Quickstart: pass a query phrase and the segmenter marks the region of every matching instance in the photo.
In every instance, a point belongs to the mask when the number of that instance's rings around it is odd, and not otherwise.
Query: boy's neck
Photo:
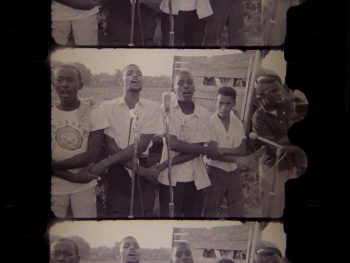
[[[73,111],[79,108],[80,106],[80,100],[77,100],[69,104],[65,104],[61,102],[61,103],[57,105],[57,107],[59,110],[66,111]]]
[[[194,106],[195,108],[193,101],[191,100],[182,101],[178,100],[178,103],[181,109],[184,114],[189,115],[193,113],[194,111]]]
[[[135,108],[136,103],[139,101],[140,97],[140,93],[138,92],[126,92],[124,95],[124,99],[127,105],[130,109]]]
[[[223,117],[218,114],[217,115],[218,117],[223,124],[227,131],[230,124],[230,119],[229,115],[227,118],[227,116]]]

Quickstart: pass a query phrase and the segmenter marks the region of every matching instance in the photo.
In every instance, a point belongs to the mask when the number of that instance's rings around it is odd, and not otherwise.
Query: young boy
[[[281,79],[274,73],[266,73],[257,79],[256,84],[256,92],[261,106],[254,112],[252,120],[253,131],[259,136],[267,139],[283,146],[283,152],[280,157],[280,160],[276,159],[276,148],[267,144],[264,149],[264,153],[260,159],[259,180],[261,200],[262,204],[263,216],[268,217],[278,217],[282,216],[284,207],[284,188],[285,184],[288,179],[295,178],[304,172],[307,166],[307,159],[303,150],[296,146],[290,144],[287,133],[290,126],[301,118],[301,114],[296,112],[291,101],[283,96],[283,87]]]
[[[203,145],[209,142],[208,123],[210,113],[202,107],[194,103],[192,99],[195,89],[191,73],[184,71],[177,73],[174,79],[174,90],[177,98],[173,100],[170,106],[170,117],[169,126],[171,157],[172,168],[171,173],[174,196],[174,215],[178,217],[201,217],[203,198],[202,189],[209,186],[210,182],[202,159],[201,154],[218,156],[217,150]],[[163,217],[169,217],[169,183],[167,175],[167,148],[165,144],[163,148],[160,170],[163,170],[160,176],[160,215]]]
[[[228,217],[243,217],[243,194],[240,176],[240,171],[235,161],[236,155],[243,155],[246,153],[245,144],[245,132],[242,122],[235,115],[232,110],[236,102],[236,91],[230,87],[222,87],[218,89],[216,106],[217,108],[216,112],[210,117],[209,124],[210,141],[217,146],[221,154],[220,158],[216,160],[210,159],[208,161],[207,171],[211,184],[204,192],[204,199],[203,216],[208,217],[214,217],[218,216],[219,208],[223,200],[225,194],[227,194],[228,208]]]
[[[53,106],[51,115],[52,149],[52,166],[53,174],[51,183],[52,209],[56,216],[62,218],[66,218],[68,208],[71,207],[74,218],[91,218],[96,217],[96,193],[95,195],[96,176],[87,172],[89,165],[97,156],[103,133],[90,134],[91,125],[90,120],[90,114],[94,104],[89,100],[80,100],[78,97],[78,92],[83,86],[80,72],[75,66],[66,64],[56,69],[53,75],[53,85],[59,98],[59,103]]]

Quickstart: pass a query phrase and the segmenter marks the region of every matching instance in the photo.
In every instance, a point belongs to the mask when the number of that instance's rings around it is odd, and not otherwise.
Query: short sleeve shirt
[[[208,122],[211,113],[199,105],[195,105],[195,109],[192,115],[185,115],[178,104],[177,100],[173,100],[170,111],[169,133],[177,137],[177,139],[188,143],[208,143],[210,139],[208,127]],[[198,190],[210,185],[207,173],[201,155],[187,162],[173,166],[172,169],[172,183],[174,186],[178,182],[186,182],[195,181]],[[169,185],[167,174],[169,169],[165,169],[160,176],[160,184]],[[167,148],[164,143],[161,162],[168,159],[167,154]],[[172,158],[180,153],[174,151],[169,151]]]
[[[235,114],[231,111],[230,117],[230,121],[229,126],[227,131],[222,122],[216,113],[211,116],[209,122],[209,126],[210,140],[216,142],[219,148],[235,148],[240,146],[242,140],[246,138],[244,128],[242,123]],[[227,172],[234,171],[237,167],[236,163],[230,162],[226,162],[215,160],[208,159],[207,163],[212,166],[219,168]]]
[[[90,130],[89,129],[89,125],[83,122],[84,118],[89,118],[91,114],[87,111],[86,116],[81,116],[80,112],[80,108],[86,108],[84,102],[82,101],[79,109],[71,111],[65,111],[59,110],[56,105],[52,108],[51,117],[51,139],[52,159],[55,161],[61,161],[70,158],[87,150],[88,138]],[[51,180],[51,193],[57,195],[70,194],[79,192],[91,188],[97,184],[96,180],[92,180],[91,182],[85,184],[73,183],[55,176],[53,176]],[[70,169],[69,171],[76,174],[81,169]]]
[[[130,111],[123,97],[112,100],[103,102],[97,109],[92,112],[92,131],[104,129],[104,133],[114,139],[115,143],[121,148],[125,148],[133,143],[135,135],[134,125]],[[137,117],[137,129],[140,134],[161,134],[163,129],[161,119],[161,111],[159,103],[146,99],[141,98],[135,105],[135,113]]]

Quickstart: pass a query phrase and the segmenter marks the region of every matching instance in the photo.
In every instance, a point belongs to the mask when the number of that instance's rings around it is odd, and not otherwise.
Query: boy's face
[[[62,67],[64,68],[59,68],[55,73],[53,81],[53,84],[55,88],[56,92],[60,99],[61,103],[69,105],[70,104],[78,100],[78,90],[79,90],[83,87],[83,83],[81,81],[78,76],[78,72],[73,68],[68,68]]]
[[[271,83],[261,95],[262,100],[265,105],[270,105],[275,107],[276,106],[281,103],[283,99],[282,96],[282,87],[280,83],[276,81],[276,82]]]
[[[174,90],[177,95],[177,99],[180,101],[191,101],[195,91],[195,89],[192,76],[189,74],[188,74],[184,73],[186,74],[181,74],[176,77],[174,83]]]
[[[78,263],[79,261],[79,257],[76,253],[75,248],[73,244],[69,242],[65,242],[61,241],[63,242],[56,242],[52,245],[51,250],[51,263]]]
[[[217,97],[217,101],[216,103],[217,109],[218,116],[224,119],[228,119],[233,108],[235,106],[235,102],[231,96],[227,96],[219,94]]]
[[[193,263],[192,255],[190,250],[188,246],[184,245],[177,246],[173,253],[172,263]]]
[[[140,248],[138,243],[135,238],[129,237],[125,239],[124,239],[120,247],[121,263],[135,263],[139,262],[140,252]]]
[[[142,73],[140,69],[135,65],[128,65],[124,70],[123,75],[123,79],[124,87],[125,91],[131,91],[138,92],[142,90],[143,82]]]

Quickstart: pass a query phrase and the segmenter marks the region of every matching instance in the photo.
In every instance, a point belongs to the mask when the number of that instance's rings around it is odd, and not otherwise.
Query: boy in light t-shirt
[[[67,217],[68,208],[70,207],[74,218],[92,218],[96,217],[96,196],[95,189],[97,176],[88,172],[89,164],[95,160],[99,152],[99,148],[102,142],[103,133],[90,133],[91,128],[90,113],[93,108],[94,103],[90,100],[80,100],[78,97],[78,92],[83,86],[80,72],[75,66],[66,64],[56,69],[53,75],[53,85],[60,100],[59,103],[53,106],[51,115],[52,169],[51,192],[51,207],[56,217],[63,218]]]

